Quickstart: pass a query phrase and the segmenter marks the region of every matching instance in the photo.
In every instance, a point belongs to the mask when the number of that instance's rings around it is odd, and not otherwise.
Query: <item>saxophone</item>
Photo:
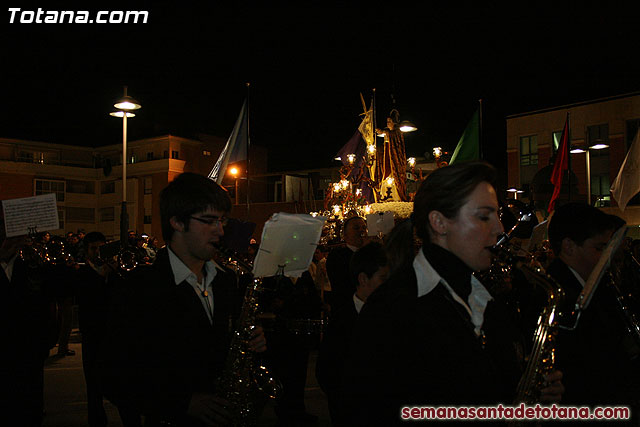
[[[516,391],[515,404],[531,404],[538,401],[540,387],[544,381],[543,376],[553,370],[555,359],[555,342],[559,327],[560,316],[559,309],[564,299],[564,291],[556,281],[545,273],[541,266],[537,265],[533,256],[527,253],[525,258],[528,262],[524,262],[513,254],[513,248],[505,244],[508,238],[502,240],[491,249],[496,255],[508,264],[522,273],[529,282],[545,291],[547,299],[545,307],[539,316],[536,330],[533,337],[533,346],[523,374],[520,379]]]
[[[255,327],[256,317],[259,308],[258,299],[262,283],[261,279],[254,279],[252,283],[247,286],[241,311],[230,345],[223,372],[217,382],[216,387],[216,395],[228,401],[234,425],[239,426],[248,426],[255,425],[257,418],[256,401],[260,399],[260,394],[272,399],[277,398],[281,393],[281,384],[256,359],[256,354],[247,347]]]

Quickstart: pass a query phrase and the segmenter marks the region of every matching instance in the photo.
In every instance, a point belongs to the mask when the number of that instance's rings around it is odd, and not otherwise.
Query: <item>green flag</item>
[[[480,130],[479,109],[477,109],[470,120],[461,136],[449,163],[449,164],[453,164],[457,162],[480,159]]]

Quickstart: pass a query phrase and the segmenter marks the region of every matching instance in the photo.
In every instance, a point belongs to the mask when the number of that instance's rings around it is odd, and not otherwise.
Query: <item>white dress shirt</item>
[[[167,247],[169,255],[170,264],[174,275],[176,286],[185,281],[191,285],[201,301],[204,309],[209,319],[210,323],[213,323],[214,302],[213,298],[212,283],[217,273],[216,264],[212,261],[206,261],[204,270],[203,283],[198,282],[196,274],[191,271],[169,247]]]
[[[422,249],[421,249],[414,259],[413,264],[417,279],[418,297],[426,295],[432,291],[440,283],[442,283],[454,300],[465,308],[471,318],[476,335],[480,336],[482,332],[482,326],[484,319],[484,311],[489,301],[493,299],[487,289],[471,274],[471,291],[467,301],[464,301],[436,271],[427,260]]]

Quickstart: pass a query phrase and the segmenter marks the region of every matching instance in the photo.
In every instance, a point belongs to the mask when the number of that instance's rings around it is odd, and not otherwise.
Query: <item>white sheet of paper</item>
[[[56,197],[54,193],[51,193],[42,195],[24,198],[3,200],[2,205],[4,216],[6,236],[11,237],[19,236],[37,232],[59,229],[59,221],[57,208]]]
[[[265,223],[259,248],[254,262],[253,271],[254,277],[268,277],[276,275],[280,266],[284,266],[284,275],[290,277],[299,277],[308,269],[319,241],[326,218],[322,217],[313,217],[307,214],[276,213]]]
[[[583,290],[580,295],[577,302],[579,308],[583,310],[587,308],[595,291],[610,263],[613,255],[617,250],[621,244],[627,232],[627,227],[623,226],[613,235],[602,253],[598,262],[592,271],[584,286]]]
[[[366,216],[368,231],[368,236],[378,236],[380,232],[384,235],[388,234],[395,226],[394,216],[393,212],[387,211],[386,212],[369,214]]]

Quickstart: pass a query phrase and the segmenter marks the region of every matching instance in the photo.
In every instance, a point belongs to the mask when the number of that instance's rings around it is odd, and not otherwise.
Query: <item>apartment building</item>
[[[56,235],[82,228],[88,231],[100,231],[112,240],[119,237],[122,196],[122,146],[118,144],[95,148],[91,148],[51,143],[0,138],[0,199],[20,198],[49,193],[56,194],[61,229],[48,231]],[[226,141],[220,138],[203,135],[196,140],[169,135],[128,142],[127,155],[127,211],[129,215],[129,229],[155,236],[161,236],[158,199],[160,191],[176,176],[184,172],[208,174],[215,163]]]
[[[583,152],[570,155],[571,174],[564,179],[559,202],[563,203],[569,200],[589,201],[593,205],[625,218],[630,225],[640,225],[640,197],[636,196],[622,214],[609,190],[640,126],[640,93],[627,94],[508,116],[507,129],[508,185],[524,191],[523,198],[534,203],[535,208],[545,213],[554,187],[549,180],[553,167],[552,163],[559,146],[565,121],[569,117],[571,141],[572,148],[582,148]]]

